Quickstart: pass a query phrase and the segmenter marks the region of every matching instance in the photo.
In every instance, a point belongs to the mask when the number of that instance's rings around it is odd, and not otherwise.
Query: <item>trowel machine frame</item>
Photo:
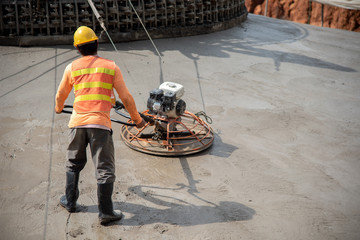
[[[165,82],[157,89],[151,90],[147,103],[147,110],[139,113],[143,119],[148,123],[142,128],[137,128],[128,114],[124,112],[125,106],[118,100],[113,108],[115,113],[129,120],[125,121],[127,122],[111,118],[111,121],[122,124],[120,135],[126,145],[132,149],[149,154],[163,156],[178,156],[187,155],[203,151],[211,146],[214,140],[214,134],[212,128],[196,114],[194,114],[186,110],[186,105],[184,101],[180,99],[184,92],[182,85],[175,83]],[[64,108],[72,108],[72,105],[65,105]],[[72,111],[63,110],[64,113],[72,113]]]

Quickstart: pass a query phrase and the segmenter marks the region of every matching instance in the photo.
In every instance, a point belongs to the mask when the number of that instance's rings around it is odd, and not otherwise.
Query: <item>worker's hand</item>
[[[61,114],[62,112],[62,110],[58,111],[55,107],[55,110],[56,114]]]
[[[150,124],[150,126],[153,126],[155,123],[154,119],[148,116],[141,113],[140,114],[140,115],[146,122]]]
[[[141,128],[145,126],[147,124],[145,120],[143,118],[142,121],[138,124],[136,126],[137,128]]]

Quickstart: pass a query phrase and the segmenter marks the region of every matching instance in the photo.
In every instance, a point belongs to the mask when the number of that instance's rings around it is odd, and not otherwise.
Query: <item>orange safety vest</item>
[[[78,113],[97,112],[108,112],[111,110],[114,99],[113,88],[113,81],[115,73],[115,62],[96,56],[86,56],[72,62],[72,68],[71,75],[74,80],[74,90],[75,98],[73,106],[75,111]]]

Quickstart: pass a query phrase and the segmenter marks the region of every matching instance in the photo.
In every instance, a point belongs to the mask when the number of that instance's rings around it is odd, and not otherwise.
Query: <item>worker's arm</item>
[[[63,77],[61,81],[57,92],[55,102],[56,100],[55,112],[59,114],[63,110],[65,101],[67,98],[72,89],[73,85],[71,78],[71,64],[69,64],[66,68],[64,72]]]
[[[116,65],[115,71],[115,75],[113,85],[126,109],[129,113],[132,119],[138,127],[143,127],[145,124],[145,122],[141,117],[137,110],[135,102],[126,85],[125,84],[122,74],[119,67],[117,66]]]

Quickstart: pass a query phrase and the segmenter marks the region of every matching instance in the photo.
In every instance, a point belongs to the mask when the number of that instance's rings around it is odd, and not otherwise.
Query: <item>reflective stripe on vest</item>
[[[88,95],[82,95],[75,97],[74,103],[81,101],[100,100],[102,100],[111,102],[111,97],[106,95],[96,94],[90,94]]]
[[[86,82],[82,83],[76,84],[75,83],[74,88],[75,91],[86,88],[93,88],[100,87],[106,89],[110,89],[111,91],[112,87],[112,84],[101,82]]]
[[[71,73],[72,77],[76,77],[82,75],[89,74],[102,73],[107,74],[113,76],[115,75],[115,71],[113,69],[101,68],[85,68],[87,69],[82,69],[74,71]]]

